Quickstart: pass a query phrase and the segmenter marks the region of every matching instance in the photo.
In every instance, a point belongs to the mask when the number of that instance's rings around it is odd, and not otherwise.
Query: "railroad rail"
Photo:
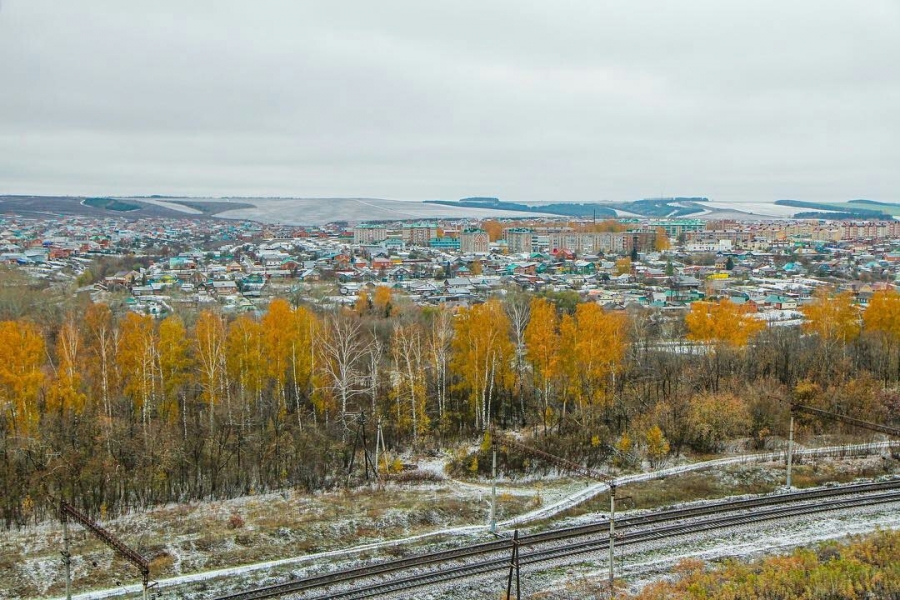
[[[823,488],[742,499],[733,499],[684,508],[669,509],[616,519],[616,545],[630,545],[685,534],[846,508],[900,501],[900,478],[887,481]],[[323,600],[327,598],[367,598],[438,583],[442,583],[509,568],[508,554],[513,546],[510,539],[494,541],[352,568],[222,596],[215,600],[252,600],[329,590],[325,595],[307,596],[308,600]],[[555,545],[520,554],[520,565],[535,564],[609,548],[608,520],[598,523],[518,536],[519,548],[533,548],[545,544]],[[377,580],[412,569],[422,569],[420,573],[383,580]],[[465,565],[452,563],[466,560]],[[328,589],[337,586],[344,589]]]
[[[883,493],[855,500],[848,498],[833,499],[825,503],[800,507],[783,507],[769,508],[758,514],[720,517],[704,521],[679,524],[643,530],[632,533],[617,534],[616,546],[632,545],[670,537],[777,519],[784,517],[811,514],[853,507],[900,501],[900,495],[893,493]],[[429,585],[446,583],[455,580],[465,579],[481,574],[503,571],[509,568],[508,555],[480,562],[382,582],[367,583],[364,588],[332,592],[322,595],[308,597],[307,600],[324,600],[328,598],[358,599],[376,597]],[[521,566],[563,559],[569,557],[605,550],[608,546],[608,537],[597,540],[588,540],[520,555],[519,560]]]

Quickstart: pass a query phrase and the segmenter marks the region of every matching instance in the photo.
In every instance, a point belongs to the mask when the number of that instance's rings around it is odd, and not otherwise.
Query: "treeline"
[[[852,207],[847,207],[837,204],[784,199],[775,201],[775,205],[815,209],[833,214],[837,212],[844,214],[851,214],[858,219],[892,219],[891,215],[887,214],[883,211],[875,209]],[[797,213],[800,214],[812,214],[810,213]],[[838,217],[825,217],[828,218],[840,218]]]
[[[529,428],[544,448],[575,460],[662,463],[671,451],[718,452],[736,436],[761,446],[785,432],[789,399],[867,419],[890,423],[897,418],[900,400],[894,390],[900,376],[900,294],[879,292],[862,315],[847,294],[821,294],[805,310],[810,321],[804,330],[764,326],[730,301],[694,303],[686,318],[669,318],[654,310],[605,311],[594,302],[570,303],[565,295],[529,296],[513,291],[467,308],[420,308],[380,286],[370,299],[364,292],[354,308],[321,312],[276,298],[263,316],[226,316],[213,309],[155,320],[129,312],[118,316],[105,304],[88,304],[58,315],[36,318],[25,308],[0,323],[0,517],[8,528],[43,518],[61,496],[96,515],[166,502],[232,496],[291,486],[312,490],[346,483],[360,415],[366,414],[370,445],[376,421],[381,421],[389,452],[435,448],[482,437],[489,428]],[[810,420],[800,423],[811,432],[826,425]]]

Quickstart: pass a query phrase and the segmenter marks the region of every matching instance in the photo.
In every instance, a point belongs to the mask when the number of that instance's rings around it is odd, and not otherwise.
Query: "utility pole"
[[[516,582],[516,599],[520,600],[520,595],[521,591],[520,586],[520,574],[519,551],[518,532],[517,528],[514,532],[512,543],[512,557],[508,577],[506,593],[506,600],[511,600],[511,596],[513,572],[515,570]]]
[[[71,565],[70,542],[68,524],[68,520],[65,513],[61,513],[64,531],[64,549],[62,553],[64,565],[65,565],[65,578],[66,600],[71,600]]]
[[[492,460],[492,491],[491,500],[490,523],[490,533],[496,533],[496,464],[497,460],[496,439],[493,429],[491,432]]]
[[[794,417],[792,412],[791,414],[790,421],[789,434],[786,475],[786,485],[789,490],[792,484],[792,466],[793,444],[794,422]]]
[[[375,450],[375,468],[376,476],[380,478],[381,474],[379,472],[379,446],[382,441],[382,422],[380,414],[377,420],[377,428]]]
[[[611,599],[615,597],[614,580],[614,551],[615,529],[615,501],[616,483],[610,483],[610,506],[609,529],[609,586]]]
[[[70,564],[68,526],[68,519],[71,518],[78,522],[97,538],[111,548],[123,558],[134,565],[141,571],[143,592],[142,596],[143,600],[148,600],[148,593],[150,569],[149,562],[142,556],[134,550],[130,548],[98,524],[66,502],[60,500],[60,516],[64,526],[64,541],[65,545],[64,558],[66,565],[67,600],[71,600],[70,581]]]
[[[609,485],[611,506],[609,524],[609,573],[610,597],[614,598],[614,563],[615,517],[616,483],[615,479],[579,464],[520,443],[511,437],[504,437],[503,444],[540,459],[549,461],[568,470],[596,480],[603,481]],[[496,445],[496,435],[492,429],[492,445]],[[496,461],[496,449],[493,460]],[[494,513],[492,500],[492,515]]]

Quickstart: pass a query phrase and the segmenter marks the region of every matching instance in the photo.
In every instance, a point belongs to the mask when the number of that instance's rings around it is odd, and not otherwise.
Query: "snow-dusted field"
[[[672,568],[685,559],[697,559],[710,562],[732,557],[748,559],[857,534],[864,534],[879,529],[900,529],[900,502],[871,507],[863,507],[847,511],[804,516],[731,528],[724,530],[678,536],[632,546],[619,547],[615,552],[615,572],[621,588],[634,593],[651,581],[671,576]],[[520,571],[524,598],[539,594],[542,600],[563,600],[589,598],[605,589],[608,581],[608,555],[606,549],[563,561],[522,567]],[[496,572],[469,581],[463,585],[442,586],[416,592],[416,597],[425,600],[488,599],[497,598],[500,591],[505,590],[506,573]],[[598,515],[585,515],[583,519],[598,518]]]
[[[788,218],[798,212],[802,212],[809,209],[787,206],[777,205],[770,201],[717,201],[712,199],[707,203],[703,203],[703,206],[707,206],[714,209],[726,211],[738,211],[748,213],[759,216],[761,218],[769,217],[776,218]]]
[[[318,572],[360,564],[360,560],[378,555],[385,558],[412,551],[441,548],[487,539],[487,516],[489,512],[490,486],[485,484],[451,481],[419,485],[404,492],[425,498],[426,503],[438,505],[452,498],[467,502],[473,515],[483,515],[482,519],[447,527],[410,527],[407,514],[378,517],[399,522],[400,528],[386,528],[379,537],[377,530],[360,543],[350,543],[325,550],[295,554],[276,560],[266,560],[234,567],[203,569],[203,562],[191,554],[192,545],[169,543],[170,554],[185,574],[161,580],[158,589],[163,593],[186,597],[210,597],[213,591],[233,590],[237,581],[241,589],[264,583],[277,581],[290,574],[295,577],[304,577]],[[559,482],[501,483],[497,493],[518,508],[515,517],[501,518],[498,525],[507,530],[552,518],[606,491],[609,487],[604,483],[564,480]],[[776,452],[725,458],[707,462],[678,465],[657,471],[619,477],[618,483],[626,495],[629,484],[706,469],[720,476],[728,476],[728,469],[758,469],[764,463],[783,460],[783,454]],[[811,458],[816,456],[853,453],[880,453],[887,444],[877,443],[857,446],[798,450],[798,454]],[[238,499],[214,504],[210,509],[223,517],[259,501],[275,505],[285,501],[278,493],[267,497]],[[58,584],[61,573],[58,555],[51,551],[47,559],[31,564],[32,575]],[[139,586],[127,585],[78,595],[82,600],[139,594]],[[328,524],[338,538],[350,541],[356,524],[349,518]],[[318,511],[322,501],[329,502],[326,496],[293,499],[293,510]],[[130,516],[129,529],[151,528],[150,517],[145,514]],[[565,525],[596,518],[600,515],[588,515],[558,523]],[[422,469],[440,471],[440,462],[432,460],[433,464],[423,462]],[[861,521],[855,527],[867,530],[877,525]],[[48,556],[45,539],[44,546],[35,545],[34,550]],[[744,546],[736,543],[734,552],[741,553]],[[44,524],[42,528],[53,529],[56,524]],[[810,532],[822,533],[822,529],[813,527]],[[836,528],[835,535],[843,535],[842,530]],[[45,538],[52,538],[48,531],[44,531]],[[731,546],[726,539],[722,548]],[[133,573],[125,581],[134,581]],[[407,531],[406,535],[389,533]]]
[[[413,201],[405,201],[371,198],[239,198],[232,201],[236,203],[253,205],[251,208],[243,207],[218,213],[216,217],[253,220],[268,223],[279,223],[291,225],[317,225],[340,220],[352,221],[457,218],[483,218],[496,217],[505,218],[542,216],[540,213],[519,213],[512,211],[502,211],[483,208],[459,207]],[[154,204],[185,212],[193,210],[172,200],[188,200],[193,203],[208,202],[224,203],[231,200],[215,198],[167,198],[153,200]]]

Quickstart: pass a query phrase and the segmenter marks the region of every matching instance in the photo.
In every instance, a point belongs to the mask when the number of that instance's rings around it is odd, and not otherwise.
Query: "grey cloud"
[[[900,67],[894,58],[900,54],[900,5],[889,0],[817,2],[622,1],[567,0],[558,2],[484,1],[429,2],[219,1],[7,0],[0,11],[0,193],[121,193],[354,195],[417,199],[492,193],[508,199],[586,200],[631,198],[660,194],[703,194],[723,200],[875,198],[898,201]]]

